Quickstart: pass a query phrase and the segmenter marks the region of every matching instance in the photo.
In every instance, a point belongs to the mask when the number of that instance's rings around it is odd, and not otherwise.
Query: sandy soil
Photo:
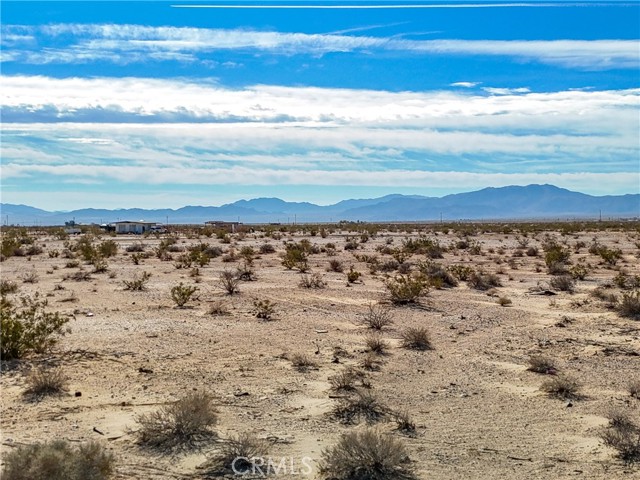
[[[118,255],[107,259],[108,271],[79,282],[64,279],[70,272],[93,269],[80,260],[80,267],[66,268],[68,257],[49,258],[48,250],[64,251],[63,241],[49,235],[36,238],[45,253],[31,257],[12,257],[0,264],[3,279],[19,282],[19,295],[39,293],[49,299],[49,309],[70,315],[70,332],[46,355],[32,355],[19,362],[4,362],[1,382],[2,452],[23,444],[58,438],[79,442],[94,439],[106,445],[117,457],[117,479],[201,479],[199,466],[216,447],[215,442],[199,451],[170,455],[154,453],[138,445],[136,416],[176,400],[192,388],[213,393],[220,410],[219,436],[249,431],[272,442],[271,457],[312,457],[315,466],[323,449],[334,444],[342,432],[364,427],[344,425],[330,416],[336,402],[327,378],[349,366],[358,366],[365,356],[364,327],[358,323],[370,302],[388,301],[383,272],[371,274],[368,266],[353,255],[376,255],[382,261],[392,258],[375,250],[385,245],[398,248],[406,237],[417,238],[418,233],[381,232],[353,252],[343,250],[348,232],[337,230],[327,237],[283,234],[282,239],[267,238],[260,232],[233,236],[231,245],[214,238],[179,237],[180,248],[201,242],[228,249],[272,243],[277,252],[258,256],[254,262],[255,281],[241,283],[239,295],[227,296],[218,283],[221,270],[238,266],[216,257],[193,278],[190,269],[177,269],[172,262],[152,256],[135,265],[125,247],[141,241],[150,253],[161,239],[103,235],[119,243]],[[464,281],[454,288],[432,289],[417,305],[393,306],[394,324],[382,331],[390,346],[379,371],[366,372],[373,392],[392,409],[407,411],[418,426],[416,436],[407,436],[395,430],[395,422],[386,419],[376,425],[403,441],[421,479],[589,479],[640,478],[639,468],[625,466],[600,439],[608,408],[623,407],[638,419],[640,401],[628,395],[628,381],[640,378],[640,322],[619,315],[588,294],[599,285],[610,283],[620,269],[639,276],[638,232],[608,231],[571,234],[545,232],[572,247],[580,240],[588,245],[571,254],[571,262],[592,265],[586,279],[577,282],[575,293],[558,292],[550,297],[532,291],[551,280],[542,257],[517,256],[517,233],[483,233],[471,238],[482,243],[481,256],[454,249],[437,261],[445,265],[462,264],[497,273],[503,285],[490,294],[469,288]],[[337,247],[337,257],[321,253],[310,255],[311,272],[319,272],[327,285],[322,289],[300,288],[300,272],[282,267],[283,242],[305,239],[321,247],[332,241]],[[584,399],[569,401],[549,398],[539,387],[548,376],[527,371],[528,358],[539,353],[555,359],[559,371],[580,381]],[[24,400],[28,370],[39,365],[60,365],[68,379],[68,393],[34,402]],[[428,326],[435,350],[422,352],[400,348],[400,332],[408,326]],[[623,250],[623,258],[612,268],[587,250],[594,237],[602,244]],[[169,290],[180,282],[198,286],[198,299],[176,309]],[[252,312],[254,299],[275,301],[276,312],[272,321],[258,320]],[[359,282],[348,285],[345,273],[326,271],[331,258],[364,274]],[[318,368],[302,373],[293,368],[289,355],[304,352],[318,363]],[[152,273],[145,292],[126,291],[123,282],[144,271]],[[461,239],[453,232],[427,235],[448,247]],[[213,315],[207,312],[212,301],[223,299],[229,314]],[[37,271],[38,283],[22,283],[22,277],[31,270]],[[537,233],[528,244],[540,248],[546,233]],[[497,303],[498,296],[507,296],[513,304],[504,308]],[[414,264],[426,258],[417,254],[408,260]],[[290,473],[279,478],[302,478]]]

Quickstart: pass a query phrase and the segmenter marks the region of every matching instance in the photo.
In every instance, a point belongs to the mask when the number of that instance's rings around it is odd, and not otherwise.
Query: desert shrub
[[[49,250],[48,253],[49,258],[58,258],[60,254],[59,250],[55,249],[51,250]]]
[[[275,312],[275,303],[267,299],[263,300],[256,300],[252,303],[254,304],[253,312],[256,317],[266,320],[271,320]]]
[[[174,263],[174,267],[177,269],[182,269],[191,268],[193,261],[190,255],[188,254],[182,254],[177,257],[175,262]]]
[[[604,246],[600,246],[597,251],[597,253],[607,264],[611,266],[615,266],[618,261],[622,258],[622,251],[619,249],[611,249]]]
[[[614,415],[609,417],[610,423],[607,429],[603,432],[602,437],[604,444],[617,450],[619,458],[628,464],[640,462],[640,426],[634,423],[626,413],[615,412]]]
[[[129,245],[125,248],[126,252],[133,253],[140,253],[145,251],[145,247],[143,243],[141,242],[136,242]],[[160,248],[166,249],[170,244],[170,243],[166,241],[167,239],[163,240],[162,240],[160,244]]]
[[[556,376],[544,382],[541,386],[541,390],[547,393],[549,396],[561,399],[578,399],[582,397],[579,393],[580,387],[579,383],[575,380],[569,377],[563,376]]]
[[[417,239],[407,239],[403,241],[402,249],[405,253],[414,254],[423,254],[432,259],[439,258],[443,258],[444,249],[437,240],[430,239],[421,237]]]
[[[526,250],[526,255],[532,257],[537,257],[539,253],[538,247],[532,246]]]
[[[462,265],[453,265],[448,267],[447,266],[447,270],[453,274],[458,280],[463,281],[467,281],[474,272],[474,269],[468,266]]]
[[[376,330],[380,330],[384,327],[393,324],[392,311],[388,306],[381,304],[370,303],[366,314],[364,314],[361,323],[369,328]]]
[[[380,421],[390,413],[390,409],[380,401],[376,395],[369,391],[356,391],[354,395],[340,399],[332,411],[333,417],[346,424],[353,424],[362,421],[369,423],[374,423]]]
[[[384,434],[372,429],[367,429],[343,434],[336,445],[323,451],[320,466],[320,473],[324,479],[356,480],[407,480],[416,478],[413,472],[408,455],[402,443],[388,434]]]
[[[214,436],[212,429],[216,424],[218,413],[213,403],[213,397],[206,392],[197,391],[189,393],[176,402],[162,407],[155,411],[138,416],[136,420],[140,427],[138,434],[140,442],[144,445],[156,448],[170,449],[195,447],[198,443],[208,440]]]
[[[570,250],[556,243],[550,243],[545,246],[545,263],[550,274],[556,275],[565,273],[566,269],[566,265],[569,260],[571,254]]]
[[[634,379],[630,380],[627,386],[627,392],[628,390],[630,396],[635,398],[640,399],[640,378],[636,379]]]
[[[275,247],[270,243],[263,243],[259,248],[259,253],[262,254],[268,254],[275,253]]]
[[[343,263],[340,261],[336,259],[331,259],[329,262],[328,267],[328,271],[338,272],[339,273],[343,272],[344,268]]]
[[[24,273],[21,277],[23,283],[29,283],[34,284],[38,282],[39,278],[38,273],[34,270]]]
[[[65,390],[66,384],[66,378],[61,369],[59,368],[43,369],[39,368],[31,371],[27,378],[27,383],[28,387],[25,391],[25,396],[30,397],[35,399],[39,399],[46,396],[59,394]]]
[[[16,450],[7,454],[5,458],[5,465],[2,478],[6,480],[105,480],[113,477],[115,458],[99,444],[94,442],[87,443],[74,448],[67,441],[56,440],[48,443],[39,443],[20,447]]]
[[[497,275],[490,273],[486,273],[482,271],[472,273],[467,281],[469,286],[474,289],[483,291],[488,290],[491,288],[502,286],[502,285]]]
[[[347,277],[348,283],[354,283],[360,279],[361,275],[361,273],[355,270],[354,269],[352,265],[349,272],[347,272]]]
[[[440,264],[432,261],[418,263],[418,270],[424,275],[431,286],[437,288],[442,288],[443,286],[450,287],[454,287],[458,285],[458,281],[454,275]]]
[[[100,258],[95,258],[92,262],[93,268],[94,266],[93,273],[104,273],[108,271],[108,265],[106,261],[103,258],[99,257]]]
[[[408,275],[396,275],[396,276],[386,281],[385,284],[393,304],[404,304],[417,302],[419,298],[428,292],[428,287],[427,283],[423,277],[415,277]]]
[[[367,351],[375,353],[379,355],[385,354],[389,346],[387,342],[382,338],[382,335],[376,332],[376,333],[367,334],[364,338]]]
[[[132,280],[122,280],[125,286],[124,290],[137,291],[144,291],[149,280],[151,276],[151,273],[144,271],[140,276],[136,272]]]
[[[363,378],[363,373],[353,368],[346,368],[346,369],[332,376],[328,379],[331,386],[331,389],[337,392],[342,391],[356,391],[356,382]]]
[[[216,476],[227,474],[243,475],[258,471],[263,472],[259,467],[265,467],[261,462],[268,455],[269,445],[267,441],[260,439],[249,433],[243,433],[235,437],[231,437],[223,442],[218,449],[208,460],[202,468],[209,474]]]
[[[57,337],[64,334],[63,326],[68,322],[68,318],[64,317],[58,312],[53,313],[44,311],[47,305],[47,300],[40,300],[38,294],[34,297],[22,297],[21,302],[21,307],[14,307],[11,303],[2,301],[0,312],[0,355],[2,359],[7,360],[20,358],[28,352],[33,351],[37,353],[42,353],[54,345],[57,341]]]
[[[238,293],[238,286],[240,281],[237,277],[231,270],[225,270],[220,273],[219,280],[219,285],[230,295]]]
[[[113,240],[105,240],[98,245],[97,249],[99,256],[108,258],[117,255],[118,248],[118,244]],[[131,251],[128,248],[127,251]]]
[[[428,330],[424,327],[409,327],[401,332],[401,344],[403,348],[418,350],[431,350],[433,348]]]
[[[393,417],[395,422],[396,422],[397,430],[407,435],[414,435],[416,431],[416,424],[411,418],[410,413],[406,410],[402,410],[393,413]]]
[[[304,248],[298,244],[288,244],[282,260],[282,264],[286,269],[290,270],[295,268],[304,273],[308,270],[308,252]]]
[[[347,240],[344,247],[344,250],[349,251],[357,250],[358,248],[358,242],[355,240]]]
[[[360,363],[360,367],[368,371],[376,371],[380,370],[381,361],[378,356],[371,352],[367,352]]]
[[[208,314],[220,316],[221,315],[228,315],[229,313],[228,307],[225,301],[221,300],[215,300],[210,303],[208,310]]]
[[[589,272],[587,268],[583,265],[577,265],[573,266],[570,270],[570,273],[574,280],[584,280]]]
[[[590,291],[590,296],[603,301],[607,303],[610,308],[612,308],[618,304],[618,297],[613,293],[607,293],[603,287],[596,287],[591,293]]]
[[[65,268],[77,268],[80,266],[80,262],[76,260],[71,260],[65,263]]]
[[[33,256],[38,255],[43,253],[43,248],[38,245],[34,244],[33,244],[26,248],[25,253],[28,256]]]
[[[1,279],[3,280],[0,280],[0,295],[4,296],[5,295],[17,293],[19,287],[17,283],[13,281],[5,279]]]
[[[513,304],[512,300],[505,296],[500,296],[497,300],[497,304],[504,307],[511,305]]]
[[[378,269],[383,272],[391,272],[397,270],[400,264],[397,260],[393,259],[388,259],[378,265]]]
[[[313,369],[317,369],[317,363],[310,357],[306,354],[300,353],[293,353],[290,358],[292,365],[297,371],[304,372]]]
[[[640,291],[636,291],[634,292],[624,292],[620,301],[617,307],[618,314],[621,316],[634,319],[640,319]]]
[[[254,270],[252,266],[252,261],[247,260],[247,258],[244,258],[242,264],[236,268],[236,278],[243,281],[253,281],[256,279]]]
[[[566,292],[573,292],[575,289],[575,285],[576,283],[572,276],[568,275],[561,275],[555,277],[550,280],[550,285],[553,289]]]
[[[95,257],[99,255],[98,251],[93,244],[94,237],[91,235],[85,235],[80,238],[77,241],[74,248],[80,254],[83,259],[88,262],[92,261]]]
[[[63,277],[64,280],[72,280],[78,282],[84,281],[88,281],[92,279],[91,274],[92,273],[81,269],[75,272],[71,273],[68,274]]]
[[[556,374],[557,369],[553,360],[545,356],[539,355],[530,357],[528,362],[528,366],[527,370],[538,373],[545,374]]]
[[[311,289],[320,289],[325,288],[326,284],[319,273],[314,273],[310,275],[303,274],[299,283],[300,287]]]
[[[198,289],[197,287],[189,285],[184,285],[181,281],[179,284],[171,288],[171,295],[172,299],[176,304],[180,308],[184,306],[191,299],[193,295]]]

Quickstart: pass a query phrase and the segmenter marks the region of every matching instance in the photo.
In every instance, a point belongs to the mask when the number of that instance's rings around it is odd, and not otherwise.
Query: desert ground
[[[22,296],[47,300],[46,312],[57,312],[69,319],[56,343],[42,352],[31,351],[2,363],[1,430],[3,459],[22,446],[61,438],[76,446],[94,440],[113,454],[116,479],[196,479],[213,477],[240,478],[231,472],[213,474],[206,463],[228,439],[245,432],[263,441],[269,457],[293,462],[272,478],[327,478],[318,466],[324,453],[346,433],[371,428],[405,445],[408,467],[418,479],[640,479],[638,462],[626,462],[603,439],[613,412],[622,412],[637,423],[640,416],[640,375],[640,320],[619,310],[624,297],[631,301],[640,284],[640,229],[638,223],[513,224],[264,226],[244,226],[236,233],[175,226],[168,233],[148,235],[116,235],[100,232],[66,236],[58,229],[3,229],[3,245],[11,239],[19,246],[0,262],[5,300],[18,312]],[[210,393],[218,411],[214,437],[186,448],[168,450],[144,444],[139,417],[171,404],[191,392]],[[56,369],[67,379],[61,393],[29,396],[30,374]],[[362,393],[379,402],[379,416],[346,418],[337,408]],[[406,345],[405,332],[411,327],[428,330],[430,344],[422,351]],[[183,306],[177,306],[170,291],[180,283],[198,288]],[[393,298],[392,287],[402,281],[420,284],[412,298]],[[557,378],[576,383],[569,393],[549,391],[542,385]],[[367,325],[371,308],[392,320],[378,330]],[[542,356],[551,364],[543,372],[530,371],[532,360]],[[226,270],[238,290],[230,295],[220,279]],[[349,386],[336,387],[336,375],[347,373]],[[554,249],[566,254],[559,261],[546,254]],[[302,463],[305,456],[313,471],[309,473]]]

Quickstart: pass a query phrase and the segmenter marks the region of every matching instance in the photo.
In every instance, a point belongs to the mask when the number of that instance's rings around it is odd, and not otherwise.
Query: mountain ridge
[[[202,223],[209,220],[236,221],[247,223],[285,223],[294,221],[301,222],[336,222],[342,220],[359,221],[393,221],[478,220],[563,218],[598,218],[601,214],[605,217],[640,217],[640,194],[594,196],[546,184],[542,185],[533,184],[524,186],[488,187],[483,189],[438,197],[392,194],[370,199],[346,199],[330,205],[322,206],[307,202],[290,202],[274,197],[265,197],[238,201],[217,206],[190,205],[174,209],[169,208],[151,209],[132,208],[110,209],[87,208],[70,211],[47,211],[26,205],[0,203],[0,212],[3,224],[42,225],[61,225],[67,221],[74,220],[79,223],[108,223],[120,220],[143,220],[164,223]]]

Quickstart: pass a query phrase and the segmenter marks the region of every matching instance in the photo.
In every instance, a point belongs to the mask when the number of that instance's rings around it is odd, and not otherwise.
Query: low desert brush
[[[179,284],[171,288],[171,294],[172,300],[176,303],[177,307],[181,308],[185,306],[195,293],[197,292],[198,288],[194,286],[188,285],[184,285],[181,281]]]
[[[332,411],[333,417],[346,424],[353,424],[362,421],[369,423],[374,423],[380,421],[386,417],[391,413],[390,409],[380,401],[374,393],[364,390],[357,390],[353,395],[340,399],[338,403]]]
[[[426,327],[409,327],[401,332],[401,344],[403,348],[418,350],[432,350],[433,348],[429,333]]]
[[[216,476],[227,474],[232,474],[238,476],[249,474],[253,472],[262,471],[259,467],[265,467],[262,463],[264,458],[268,455],[269,445],[267,441],[260,439],[249,433],[243,433],[237,436],[233,436],[223,441],[216,452],[211,456],[202,468],[207,472],[207,475]]]
[[[214,437],[213,427],[217,424],[218,413],[214,405],[212,396],[206,392],[196,391],[188,394],[176,402],[162,407],[156,411],[138,416],[136,420],[140,427],[138,434],[140,442],[144,445],[162,449],[191,448]]]
[[[392,311],[387,305],[382,304],[370,303],[367,311],[363,316],[360,323],[361,323],[369,328],[376,330],[381,330],[382,328],[393,324]]]
[[[146,290],[146,286],[148,282],[151,277],[151,273],[145,271],[140,275],[137,273],[134,274],[133,279],[129,280],[122,280],[125,286],[125,290],[136,291],[142,291]]]
[[[578,399],[582,397],[579,392],[580,388],[580,384],[572,378],[564,376],[556,376],[544,382],[541,386],[541,390],[547,393],[549,396],[565,400]]]
[[[3,480],[106,480],[113,477],[115,469],[115,461],[113,455],[109,453],[99,444],[94,442],[73,446],[68,441],[56,440],[51,442],[22,446],[12,452],[6,453],[2,475]]]
[[[40,399],[46,396],[57,395],[63,392],[66,387],[66,378],[60,368],[51,368],[47,369],[37,368],[30,372],[27,378],[27,388],[24,393],[26,397],[34,399]]]
[[[406,450],[401,442],[393,437],[370,428],[343,434],[336,445],[323,451],[320,466],[320,473],[323,479],[357,480],[408,480],[416,478]]]

